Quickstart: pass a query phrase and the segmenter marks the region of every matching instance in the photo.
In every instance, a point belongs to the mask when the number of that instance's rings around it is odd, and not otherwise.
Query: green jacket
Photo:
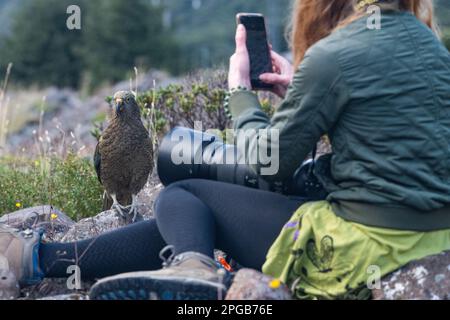
[[[235,120],[235,129],[278,129],[280,134],[278,147],[280,168],[278,174],[264,178],[275,181],[283,181],[292,176],[321,137],[328,133],[334,153],[331,160],[331,178],[321,178],[330,194],[328,200],[337,215],[347,220],[377,227],[423,231],[450,228],[450,54],[430,29],[408,12],[383,12],[380,30],[367,29],[366,16],[359,19],[318,42],[309,49],[290,86],[286,97],[271,119],[263,111],[256,95],[250,92],[238,92],[230,97],[229,108]],[[249,158],[270,143],[270,139],[261,137],[257,130],[253,130],[247,153]],[[255,165],[254,169],[259,172],[261,165]]]

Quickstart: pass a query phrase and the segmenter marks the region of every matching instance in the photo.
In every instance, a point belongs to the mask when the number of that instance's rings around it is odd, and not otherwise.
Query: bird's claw
[[[136,220],[138,215],[138,211],[136,206],[131,205],[130,207],[130,211],[128,212],[129,216],[132,216],[132,220],[131,220],[133,223],[137,221]]]
[[[123,206],[116,204],[117,205],[113,205],[113,207],[118,213],[121,218],[129,222],[131,217],[131,223],[132,223],[136,222],[139,216],[139,213],[136,205]]]
[[[128,214],[124,213],[124,209],[126,211],[127,209],[127,207],[122,206],[119,204],[113,204],[113,208],[122,218],[126,218]]]

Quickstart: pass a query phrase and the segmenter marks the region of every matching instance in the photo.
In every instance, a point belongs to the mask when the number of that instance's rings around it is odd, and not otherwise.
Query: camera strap
[[[314,169],[316,160],[317,150],[317,144],[315,144],[313,148],[311,153],[312,161],[310,168],[309,166],[308,174],[313,174]]]

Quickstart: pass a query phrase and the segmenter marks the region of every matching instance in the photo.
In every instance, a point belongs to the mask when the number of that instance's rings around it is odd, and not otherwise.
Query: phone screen
[[[245,26],[247,33],[247,46],[249,54],[251,69],[251,75],[250,73],[253,88],[256,89],[271,88],[272,86],[259,80],[259,76],[264,73],[273,73],[272,65],[268,43],[264,17],[259,15],[247,15],[243,14],[238,16],[238,22]]]

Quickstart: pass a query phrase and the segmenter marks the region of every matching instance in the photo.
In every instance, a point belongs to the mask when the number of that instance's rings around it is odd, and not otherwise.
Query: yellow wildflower
[[[269,287],[272,289],[276,289],[280,287],[281,285],[281,281],[279,279],[275,279],[271,281],[270,280]]]

